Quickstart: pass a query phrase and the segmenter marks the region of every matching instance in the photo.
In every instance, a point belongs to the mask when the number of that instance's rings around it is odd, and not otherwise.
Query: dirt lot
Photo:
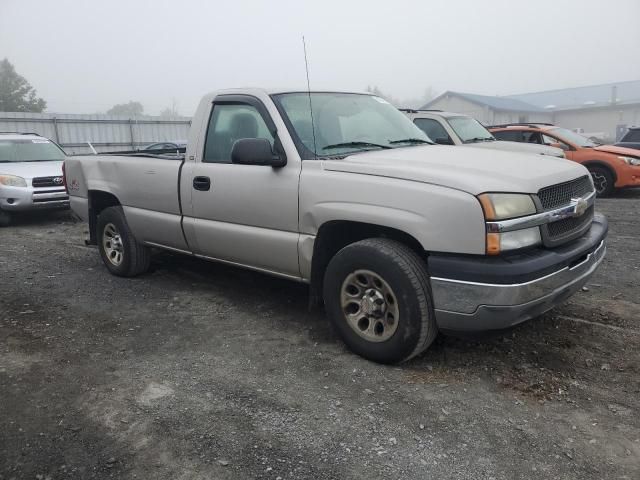
[[[85,227],[65,213],[27,218],[0,232],[0,479],[116,478],[121,479],[349,479],[354,478],[425,479],[639,479],[640,470],[640,192],[629,191],[598,204],[611,220],[607,259],[588,287],[559,309],[507,333],[479,339],[441,338],[426,354],[398,368],[372,364],[348,352],[332,332],[321,312],[308,312],[304,286],[248,272],[167,254],[155,256],[153,273],[137,279],[120,279],[106,273],[95,249],[83,246]]]

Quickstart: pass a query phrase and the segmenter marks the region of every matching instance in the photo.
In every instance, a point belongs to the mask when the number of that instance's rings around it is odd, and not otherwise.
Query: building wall
[[[437,109],[445,111],[460,113],[471,116],[484,123],[490,118],[492,117],[492,111],[486,107],[468,101],[459,97],[446,95],[430,105],[430,109]]]
[[[488,125],[523,121],[526,122],[551,122],[553,116],[549,113],[515,112],[510,112],[496,111],[487,106],[483,106],[454,95],[447,95],[437,100],[430,105],[430,108],[465,114],[473,117],[482,123]]]
[[[503,112],[497,111],[492,113],[494,119],[490,124],[500,124],[516,122],[533,122],[550,123],[552,120],[552,115],[549,113],[523,112]]]
[[[624,125],[629,126],[636,125],[640,125],[640,105],[634,105],[630,106],[615,106],[592,109],[586,109],[567,111],[554,112],[554,123],[560,126],[570,129],[582,128],[586,134],[594,133],[597,134],[604,133],[603,141],[613,142],[616,141],[616,130],[618,125]]]

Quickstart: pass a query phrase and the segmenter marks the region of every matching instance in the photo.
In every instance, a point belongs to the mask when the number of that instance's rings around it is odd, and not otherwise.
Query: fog
[[[134,100],[142,102],[146,113],[156,114],[174,101],[180,114],[191,115],[202,93],[226,87],[251,86],[306,88],[306,80],[301,36],[306,36],[312,88],[363,90],[372,85],[405,103],[420,101],[428,87],[438,94],[446,90],[501,95],[609,82],[639,79],[640,0],[535,2],[453,0],[443,1],[296,1],[112,0],[100,2],[75,0],[0,0],[0,59],[6,57],[48,103],[48,112],[83,113],[104,112],[115,104]]]

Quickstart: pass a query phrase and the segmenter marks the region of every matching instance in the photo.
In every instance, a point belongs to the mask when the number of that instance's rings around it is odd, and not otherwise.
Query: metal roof
[[[607,106],[614,104],[620,105],[640,103],[640,80],[612,83],[581,87],[561,89],[513,95],[503,97],[527,103],[547,111]]]
[[[474,103],[492,108],[499,111],[528,112],[545,112],[599,107],[617,105],[640,104],[640,80],[629,81],[553,90],[505,96],[491,96],[449,91],[445,92],[421,107],[423,109],[428,108],[443,97],[450,96],[457,96]]]

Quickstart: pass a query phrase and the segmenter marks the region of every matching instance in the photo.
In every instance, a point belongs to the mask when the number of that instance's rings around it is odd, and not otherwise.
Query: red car
[[[600,144],[570,130],[549,124],[506,124],[487,127],[497,139],[547,145],[562,148],[567,158],[582,164],[590,171],[598,196],[604,197],[613,193],[615,189],[640,186],[640,151],[634,149]]]

